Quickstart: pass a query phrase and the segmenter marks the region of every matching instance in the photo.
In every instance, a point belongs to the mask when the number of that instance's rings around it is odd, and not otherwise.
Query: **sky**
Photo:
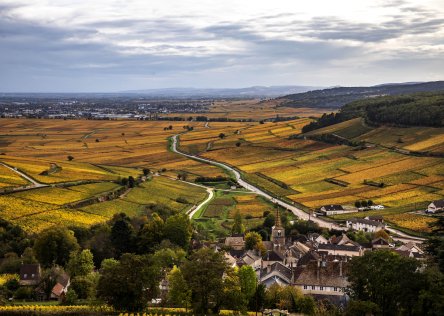
[[[444,0],[289,0],[199,0],[79,0],[75,1],[55,0],[0,0],[0,92],[112,92],[130,90],[175,87],[220,88],[237,88],[257,85],[356,86],[395,82],[433,81],[444,79]]]

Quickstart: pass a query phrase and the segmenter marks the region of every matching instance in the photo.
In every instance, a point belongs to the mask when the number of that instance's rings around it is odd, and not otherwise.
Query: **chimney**
[[[268,263],[267,268],[267,273],[270,273],[271,271],[271,265],[272,264]]]
[[[342,265],[342,260],[340,260],[339,263],[339,276],[342,277],[343,276]]]

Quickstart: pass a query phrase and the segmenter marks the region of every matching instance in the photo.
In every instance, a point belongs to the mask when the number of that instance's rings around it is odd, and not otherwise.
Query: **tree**
[[[238,209],[236,212],[234,216],[234,222],[232,228],[232,234],[242,234],[245,230],[245,226],[244,228],[242,217]]]
[[[417,271],[418,263],[415,259],[401,257],[396,253],[389,250],[377,250],[379,251],[367,252],[361,257],[354,257],[351,261],[348,277],[349,285],[347,291],[353,300],[373,302],[378,305],[381,311],[382,315],[394,315],[403,309],[407,314],[411,313],[414,304],[417,298],[417,294],[421,286],[421,274]]]
[[[63,266],[68,262],[70,253],[77,250],[79,246],[73,232],[64,227],[51,227],[41,232],[36,239],[34,246],[34,251],[38,260],[43,266],[48,267],[54,264],[57,264]]]
[[[29,247],[27,247],[24,251],[21,257],[22,260],[24,264],[33,264],[38,263],[37,259],[35,256],[35,254],[33,248]]]
[[[236,147],[240,147],[241,146],[241,142],[236,142]]]
[[[361,201],[357,200],[356,202],[355,200],[355,207],[360,208],[362,206]]]
[[[189,245],[191,239],[192,231],[192,227],[188,216],[184,214],[178,214],[168,218],[165,223],[164,230],[164,238],[168,239],[175,244],[185,249],[187,249]]]
[[[89,249],[85,249],[80,252],[72,252],[67,265],[67,269],[71,277],[80,276],[85,276],[92,272],[93,272],[94,266],[93,255]]]
[[[220,139],[223,139],[227,136],[223,133],[220,133],[219,136]]]
[[[245,246],[246,250],[257,250],[261,247],[260,245],[262,242],[262,238],[260,234],[256,232],[248,232],[245,236]]]
[[[222,252],[214,252],[214,250],[207,248],[202,248],[195,252],[190,256],[189,261],[185,262],[182,267],[183,276],[192,292],[192,301],[195,312],[201,315],[207,313],[210,307],[217,307],[217,303],[221,300],[223,292],[223,281],[222,277],[224,273],[228,271],[228,267]]]
[[[67,292],[65,296],[64,296],[62,301],[63,305],[76,305],[78,300],[78,296],[74,289],[69,288]]]
[[[155,212],[151,214],[151,219],[145,224],[143,226],[139,231],[137,235],[137,248],[139,253],[145,253],[152,252],[156,245],[157,245],[161,242],[163,238],[164,222],[160,216]]]
[[[372,200],[368,200],[367,203],[368,206],[372,206],[373,205],[373,201]]]
[[[256,291],[257,283],[257,279],[256,274],[252,267],[247,265],[245,265],[238,269],[237,274],[239,279],[240,287],[245,306],[249,305],[249,304],[254,297]]]
[[[272,225],[273,227],[275,223],[275,218],[274,214],[270,213],[265,217],[265,219],[263,225],[265,227],[271,229]]]
[[[135,180],[133,176],[129,176],[128,179],[128,187],[130,188],[134,188],[135,184]]]
[[[148,176],[150,172],[150,169],[146,168],[143,168],[143,172],[144,176]]]
[[[134,239],[135,237],[135,233],[134,229],[131,224],[129,218],[126,214],[122,213],[115,217],[116,219],[112,227],[111,232],[111,241],[116,251],[118,257],[126,252],[132,252]]]
[[[69,155],[67,157],[68,161],[71,161],[75,158],[73,156]]]
[[[374,234],[374,238],[376,239],[377,238],[382,238],[388,241],[390,240],[390,235],[384,230],[382,229],[378,231]]]
[[[97,285],[98,281],[99,275],[98,273],[91,273],[87,275],[79,275],[72,278],[71,281],[70,289],[72,288],[76,293],[79,299],[90,299],[94,297],[95,295]]]
[[[174,306],[183,307],[184,305],[187,309],[191,302],[191,291],[188,286],[185,280],[181,270],[175,265],[168,275],[169,288],[168,297],[168,301]]]
[[[150,255],[145,255],[141,256],[127,253],[123,255],[118,263],[109,265],[103,268],[98,284],[97,296],[118,310],[131,311],[139,311],[144,309],[150,299],[157,297],[159,290],[159,284],[161,273],[160,267],[155,265]]]

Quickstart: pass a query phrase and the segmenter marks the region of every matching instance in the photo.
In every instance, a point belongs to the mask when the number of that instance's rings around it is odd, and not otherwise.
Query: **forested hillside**
[[[301,131],[305,133],[313,130],[342,122],[357,117],[363,117],[368,123],[376,125],[385,124],[399,126],[423,126],[440,127],[444,126],[444,93],[418,93],[418,94],[395,96],[388,96],[364,99],[349,103],[342,107],[338,113],[324,114],[320,119],[305,126]]]

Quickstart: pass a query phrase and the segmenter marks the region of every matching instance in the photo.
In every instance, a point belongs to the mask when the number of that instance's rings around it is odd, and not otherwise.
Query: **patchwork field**
[[[179,173],[187,173],[189,182],[199,176],[213,176],[224,175],[220,169],[185,158],[170,152],[168,148],[168,136],[184,131],[183,122],[123,121],[83,121],[2,119],[0,126],[0,161],[24,173],[40,183],[54,185],[30,190],[0,195],[0,216],[20,225],[30,232],[35,232],[55,224],[78,225],[87,226],[107,220],[119,212],[125,212],[129,215],[138,215],[150,204],[163,204],[176,211],[181,211],[189,208],[205,198],[206,194],[204,189],[164,177],[156,177],[119,197],[109,199],[108,195],[123,188],[117,182],[130,176],[138,178],[146,167],[153,172],[176,178]],[[31,184],[17,173],[0,164],[0,189],[15,189]],[[82,201],[102,197],[103,202],[83,206],[70,207]],[[197,130],[207,130],[203,123],[187,123]]]
[[[374,145],[367,147],[353,147],[326,143],[295,136],[310,119],[305,118],[291,121],[250,125],[238,130],[232,128],[215,130],[210,133],[192,132],[182,136],[182,150],[187,150],[190,144],[194,144],[202,156],[234,166],[241,170],[245,178],[256,185],[276,195],[293,201],[306,209],[316,209],[323,205],[330,204],[354,205],[357,200],[371,199],[374,203],[386,206],[385,215],[399,214],[424,208],[430,201],[443,199],[444,158],[408,155],[408,153],[392,149],[393,145],[402,150],[412,147],[427,149],[437,153],[440,141],[444,142],[444,129],[428,128],[392,128],[384,127],[375,129],[366,126],[358,119],[342,123],[337,126],[324,128],[324,132],[339,133],[341,137],[350,137],[351,139],[372,141]],[[409,220],[401,220],[396,216],[392,218],[394,224],[410,229],[427,232],[426,224],[434,219],[409,216]],[[424,224],[414,226],[416,220]],[[219,137],[219,133],[224,133],[224,137]],[[401,136],[403,143],[398,143]]]

